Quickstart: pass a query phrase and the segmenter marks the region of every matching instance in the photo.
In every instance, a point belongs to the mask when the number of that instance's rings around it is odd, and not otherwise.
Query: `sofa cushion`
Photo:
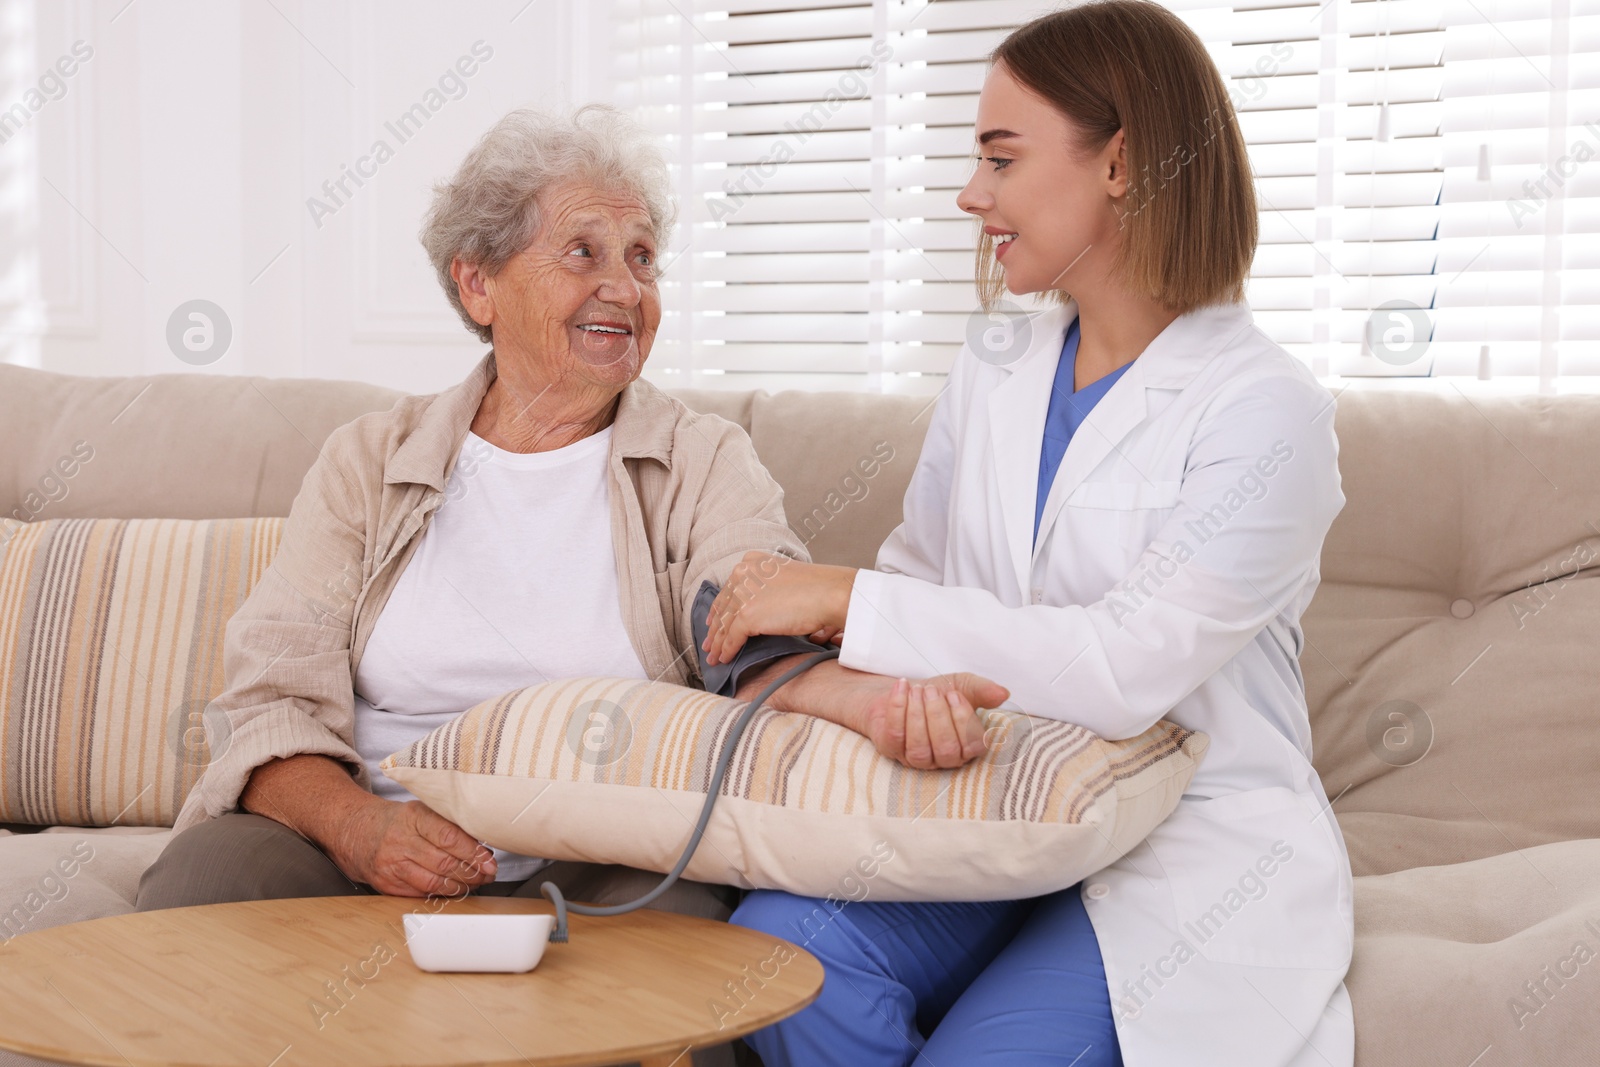
[[[74,376],[0,364],[0,532],[13,520],[25,522],[56,518],[207,518],[285,515],[324,439],[335,428],[368,411],[389,409],[403,393],[367,383],[310,379],[282,379],[212,374],[169,374],[123,377]]]
[[[772,395],[757,392],[751,401],[749,431],[761,461],[783,488],[785,509],[789,524],[817,562],[872,569],[882,543],[901,521],[903,500],[932,416],[933,397],[786,391]]]
[[[1589,1067],[1600,1060],[1595,1034],[1595,1004],[1600,992],[1600,839],[1546,844],[1460,864],[1427,867],[1355,879],[1356,945],[1346,982],[1356,1010],[1357,1067],[1382,1067],[1392,1064],[1537,1064],[1543,1067]]]
[[[283,519],[188,520],[109,520],[60,519],[22,525],[0,547],[0,822],[86,826],[127,825],[168,826],[211,757],[206,728],[211,726],[211,743],[226,743],[225,717],[205,714],[208,704],[223,687],[222,640],[226,622],[262,575],[279,541]]]
[[[1173,810],[1207,748],[1208,738],[1162,720],[1135,738],[1108,742],[1076,725],[996,712],[995,742],[985,756],[953,771],[916,771],[878,754],[867,737],[817,717],[762,709],[751,719],[736,749],[703,839],[684,873],[697,881],[843,898],[865,880],[877,900],[978,900],[1034,896],[1064,888],[1101,869],[1138,843]],[[380,764],[383,772],[472,835],[495,846],[526,855],[627,865],[666,873],[677,862],[701,811],[716,762],[745,703],[674,685],[621,679],[574,679],[524,688],[480,704]]]
[[[1345,507],[1332,526],[1321,557],[1321,586],[1305,615],[1301,654],[1313,735],[1315,763],[1344,834],[1356,875],[1477,860],[1535,844],[1600,836],[1593,799],[1600,796],[1600,663],[1596,637],[1600,629],[1600,396],[1477,396],[1347,390],[1339,399],[1337,419]]]
[[[0,834],[0,944],[19,935],[69,923],[133,912],[140,878],[172,837],[170,829],[124,827],[89,829],[60,827],[26,835]]]

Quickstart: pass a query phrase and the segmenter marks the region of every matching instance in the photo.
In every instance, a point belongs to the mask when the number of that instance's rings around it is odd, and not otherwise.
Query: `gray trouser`
[[[263,816],[237,811],[200,823],[175,836],[141,878],[136,907],[140,911],[239,901],[345,895],[376,894],[370,886],[351,880],[318,846],[283,824]],[[638,898],[661,881],[663,875],[625,866],[556,861],[526,880],[493,882],[473,890],[476,894],[540,898],[540,883],[554,881],[568,900],[610,905]],[[648,907],[725,922],[738,902],[738,889],[680,879]]]
[[[143,911],[238,901],[376,893],[370,886],[349,879],[321,849],[298,833],[270,818],[238,811],[196,825],[175,836],[140,880],[136,908]],[[538,898],[540,882],[553,881],[567,899],[597,904],[614,904],[636,899],[659,883],[663,875],[625,866],[556,861],[524,881],[493,882],[474,890],[475,894]],[[725,922],[738,902],[739,889],[681,879],[647,907]],[[693,1057],[694,1067],[721,1067],[734,1062],[731,1045],[697,1051]],[[741,1059],[748,1063],[749,1051],[741,1049]]]

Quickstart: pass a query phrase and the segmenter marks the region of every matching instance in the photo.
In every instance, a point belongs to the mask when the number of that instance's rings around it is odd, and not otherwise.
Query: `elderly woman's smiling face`
[[[540,225],[531,243],[491,278],[458,261],[462,301],[477,322],[492,326],[497,361],[528,360],[538,377],[615,391],[637,378],[648,355],[662,315],[656,276],[656,240],[647,206],[627,192],[574,182],[548,187],[538,198]]]

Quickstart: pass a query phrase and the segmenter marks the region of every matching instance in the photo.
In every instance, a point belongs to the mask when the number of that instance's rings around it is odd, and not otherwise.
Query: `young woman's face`
[[[1118,237],[1118,209],[1127,192],[1122,132],[1115,134],[1103,149],[1089,153],[1082,150],[1077,130],[1061,112],[1018,82],[1001,63],[988,74],[980,96],[975,131],[981,158],[973,175],[957,199],[958,207],[981,218],[985,232],[996,239],[995,251],[1009,291],[1016,294],[1082,289],[1103,280],[1112,261]]]

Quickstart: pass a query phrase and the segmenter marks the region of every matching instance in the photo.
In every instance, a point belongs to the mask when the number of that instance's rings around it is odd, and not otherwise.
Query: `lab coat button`
[[[1453,601],[1450,607],[1451,613],[1456,619],[1465,619],[1471,617],[1475,611],[1475,605],[1469,600],[1463,598]]]
[[[1097,882],[1088,886],[1086,890],[1088,896],[1092,899],[1098,900],[1107,897],[1110,892],[1109,886],[1104,883]]]

